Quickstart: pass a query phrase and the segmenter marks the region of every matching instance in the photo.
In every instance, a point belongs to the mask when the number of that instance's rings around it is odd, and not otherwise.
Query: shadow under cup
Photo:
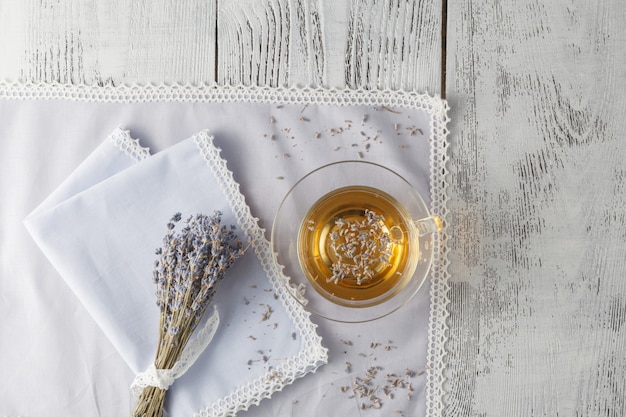
[[[290,293],[311,312],[328,319],[344,322],[365,322],[385,316],[400,308],[415,295],[428,275],[433,257],[433,233],[440,229],[440,218],[431,216],[420,195],[404,178],[384,166],[362,161],[346,161],[326,165],[309,173],[294,185],[281,203],[272,226],[271,243],[276,263],[284,268],[285,284]]]

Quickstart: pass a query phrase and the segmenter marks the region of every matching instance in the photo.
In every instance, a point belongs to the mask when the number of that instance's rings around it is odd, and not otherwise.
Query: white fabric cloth
[[[151,275],[155,252],[167,230],[165,226],[174,213],[181,212],[186,216],[218,210],[223,213],[222,224],[239,226],[242,242],[250,241],[252,248],[230,270],[214,301],[225,321],[211,347],[201,359],[195,362],[191,376],[182,375],[167,396],[167,408],[172,415],[185,415],[204,410],[218,415],[244,408],[273,392],[273,385],[281,386],[313,370],[326,361],[326,354],[307,316],[276,281],[268,282],[267,275],[272,265],[262,265],[255,253],[268,253],[268,243],[259,232],[232,179],[206,131],[148,158],[126,132],[116,129],[59,190],[41,204],[26,221],[29,231],[47,256],[136,373],[151,367],[158,338],[158,314]],[[132,159],[133,155],[143,155],[144,159],[102,180],[103,167],[111,166],[110,159],[117,168],[120,154]],[[275,355],[297,363],[268,361],[264,366],[250,367],[248,361],[261,349],[266,349]],[[277,325],[275,329],[267,330],[252,343],[248,338],[258,331],[255,327],[264,319],[257,313],[271,310],[269,321],[262,326]],[[78,187],[79,178],[86,189],[71,195]],[[118,148],[118,156],[110,149],[112,144]],[[244,302],[253,299],[259,304]]]
[[[122,213],[128,201],[118,195],[92,205],[88,202],[98,191],[114,192],[117,180],[151,164],[172,165],[166,156],[198,152],[184,138],[208,127],[260,226],[267,231],[282,197],[301,176],[325,163],[361,158],[392,168],[413,183],[435,213],[445,217],[445,189],[445,104],[428,96],[339,92],[252,91],[241,88],[188,95],[176,93],[138,95],[140,102],[124,102],[125,91],[105,91],[99,97],[61,91],[41,95],[36,88],[23,96],[11,90],[0,91],[0,113],[7,116],[0,125],[0,162],[6,174],[0,178],[3,195],[15,195],[14,200],[4,203],[3,227],[11,233],[0,236],[13,244],[3,255],[3,294],[21,295],[33,313],[21,317],[11,316],[13,303],[0,305],[11,329],[24,328],[32,335],[45,335],[48,346],[30,344],[11,334],[20,343],[0,344],[3,357],[20,359],[26,346],[39,368],[23,360],[16,360],[15,383],[0,395],[0,414],[46,415],[55,410],[71,410],[67,415],[110,414],[110,410],[130,409],[134,402],[128,389],[133,374],[145,370],[153,358],[156,329],[149,321],[157,319],[156,309],[140,314],[137,328],[150,332],[136,344],[114,334],[117,329],[98,323],[134,372],[121,379],[112,354],[88,316],[83,314],[57,275],[25,234],[20,221],[53,189],[64,183],[47,201],[55,206],[54,212],[69,216],[63,207],[68,201],[87,201],[81,216],[115,217],[127,230],[132,226]],[[312,317],[329,353],[329,364],[290,385],[278,384],[270,390],[283,390],[243,414],[253,416],[272,416],[334,414],[351,415],[371,402],[351,392],[355,378],[363,378],[374,365],[378,371],[373,381],[383,388],[387,374],[411,373],[411,390],[395,391],[393,400],[379,391],[384,407],[367,411],[374,416],[401,410],[407,415],[421,415],[439,401],[443,375],[437,358],[444,349],[446,256],[443,250],[431,273],[431,279],[410,303],[389,317],[370,323],[345,325]],[[197,364],[171,386],[172,401],[167,405],[174,415],[210,415],[205,407],[228,393],[224,380],[241,385],[287,359],[276,352],[293,345],[293,332],[285,328],[280,309],[274,308],[270,321],[259,321],[265,305],[277,305],[267,279],[253,284],[248,283],[239,287],[253,295],[236,295],[235,280],[225,281],[215,302],[221,313],[236,307],[236,312],[224,315],[219,331]],[[126,127],[156,154],[140,162],[147,154],[141,150],[121,152],[115,141],[100,142],[117,124]],[[36,396],[26,388],[28,379],[43,366],[54,370],[53,384],[42,384]],[[85,164],[98,155],[108,162],[92,172],[89,182],[79,172],[63,182],[75,165],[87,157]],[[167,185],[153,180],[166,174],[156,169],[131,194],[138,197],[160,190]],[[123,241],[127,248],[144,247],[152,254],[156,246],[125,232]],[[89,313],[97,315],[98,301],[91,303],[88,296],[101,297],[100,291],[79,295]],[[104,260],[98,252],[99,261],[122,274],[126,270],[111,253]],[[142,285],[150,287],[151,261],[132,273],[148,274]],[[206,165],[197,161],[193,173],[208,181]],[[250,263],[265,264],[253,255],[233,268],[248,268]],[[109,228],[95,222],[91,227],[110,238]],[[21,271],[22,281],[4,279],[14,271]],[[207,378],[208,390],[192,382],[197,378]],[[158,242],[164,231],[157,226],[152,238]],[[18,164],[3,155],[25,155]],[[32,215],[43,220],[49,214],[38,209]],[[58,361],[53,358],[68,350],[75,353]],[[146,302],[152,307],[152,288],[147,288]],[[239,338],[235,346],[225,340],[235,333]],[[74,394],[91,390],[93,395],[78,397]],[[91,335],[82,341],[76,329]],[[120,187],[132,187],[127,180],[119,180]],[[117,318],[123,325],[128,316],[119,313]],[[50,229],[51,233],[62,227],[60,222]],[[236,372],[231,363],[246,369]],[[52,100],[31,100],[44,97]]]

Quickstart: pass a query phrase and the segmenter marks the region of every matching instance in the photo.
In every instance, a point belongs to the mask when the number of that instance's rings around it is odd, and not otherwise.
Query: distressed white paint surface
[[[440,1],[431,2],[355,0],[351,1],[320,0],[316,1],[294,0],[197,0],[181,2],[166,1],[110,2],[71,0],[60,2],[53,0],[7,0],[0,3],[0,79],[12,81],[74,83],[105,85],[164,83],[204,84],[208,83],[283,86],[319,86],[340,88],[397,89],[440,92]]]
[[[626,60],[625,3],[620,1],[463,1],[449,3],[447,92],[453,109],[450,207],[457,230],[451,253],[452,277],[447,416],[622,416],[626,414],[626,265],[625,122]]]
[[[227,0],[218,2],[218,83],[223,84],[242,83],[246,85],[299,86],[317,86],[341,88],[398,89],[440,92],[441,1],[430,2],[357,0],[339,2],[332,0],[306,1],[301,0],[247,1]]]
[[[453,239],[451,251],[452,277],[447,416],[626,416],[626,279],[626,175],[624,126],[626,79],[626,4],[620,0],[490,1],[463,0],[448,3],[447,95],[452,105],[450,186]],[[440,2],[298,0],[158,2],[34,1],[7,0],[0,3],[0,80],[97,84],[170,83],[236,83],[279,86],[308,85],[331,87],[404,89],[440,93]]]
[[[178,82],[195,84],[210,83],[215,80],[215,66],[216,0],[200,0],[176,2],[166,0],[152,1],[143,0],[130,2],[123,1],[71,0],[67,1],[45,0],[3,0],[0,4],[0,79],[27,82],[49,82],[100,85],[167,83]]]

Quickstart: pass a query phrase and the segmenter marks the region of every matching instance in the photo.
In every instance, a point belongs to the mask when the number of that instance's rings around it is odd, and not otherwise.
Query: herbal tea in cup
[[[323,317],[338,321],[359,322],[376,319],[395,311],[412,298],[426,278],[433,258],[435,232],[441,228],[440,218],[431,215],[416,190],[398,174],[380,165],[361,161],[346,161],[323,166],[305,176],[287,193],[275,217],[271,235],[271,242],[276,264],[283,269],[284,283],[292,295],[309,310]]]
[[[312,206],[301,224],[298,237],[298,260],[310,284],[322,295],[339,304],[354,305],[354,301],[359,301],[359,308],[382,301],[400,291],[413,275],[419,258],[419,224],[422,229],[438,228],[437,218],[429,217],[416,223],[398,201],[383,191],[368,186],[348,186],[332,191],[321,198]]]

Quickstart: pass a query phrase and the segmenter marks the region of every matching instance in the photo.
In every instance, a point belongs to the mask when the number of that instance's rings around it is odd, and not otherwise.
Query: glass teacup
[[[271,235],[271,241],[276,263],[284,267],[284,273],[288,278],[286,284],[293,295],[312,312],[328,319],[347,322],[358,322],[372,320],[386,315],[398,309],[414,296],[428,275],[433,256],[433,234],[441,228],[441,219],[430,214],[423,200],[414,188],[402,177],[385,167],[365,161],[346,161],[323,166],[306,175],[287,193],[275,217]]]

